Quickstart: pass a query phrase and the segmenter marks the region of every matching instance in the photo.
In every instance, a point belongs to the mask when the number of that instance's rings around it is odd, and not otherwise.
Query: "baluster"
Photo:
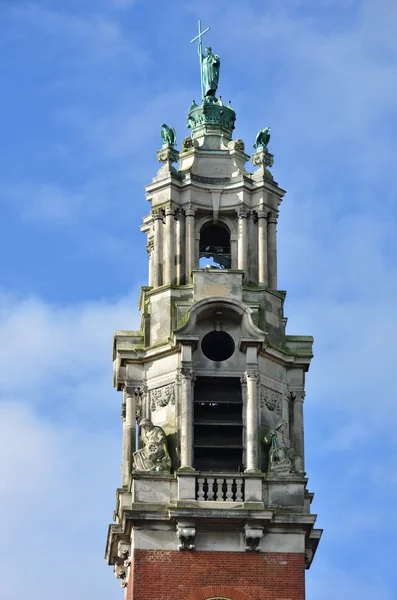
[[[216,480],[217,485],[216,500],[218,502],[223,502],[223,481],[225,480],[217,478],[219,479]]]
[[[215,484],[216,480],[213,478],[207,478],[208,487],[207,496],[207,500],[210,501],[215,500]]]
[[[233,501],[233,488],[232,490],[234,480],[232,479],[226,479],[226,495],[225,499],[228,503],[229,502]]]
[[[197,496],[197,500],[200,501],[204,501],[205,499],[204,494],[204,490],[205,478],[200,477],[198,478],[197,479],[198,485]]]
[[[237,479],[235,480],[236,484],[236,488],[235,501],[238,502],[244,501],[243,500],[243,479],[241,478],[242,479]]]

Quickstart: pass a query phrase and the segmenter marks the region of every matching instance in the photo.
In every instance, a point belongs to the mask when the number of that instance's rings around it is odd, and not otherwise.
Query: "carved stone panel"
[[[282,415],[282,403],[283,395],[279,392],[273,390],[265,386],[261,386],[260,395],[260,404],[262,408],[267,407],[271,411],[275,411],[278,415]]]
[[[156,409],[164,407],[168,405],[168,404],[175,405],[175,384],[171,383],[164,386],[153,389],[149,391],[150,405],[151,411],[155,411]]]

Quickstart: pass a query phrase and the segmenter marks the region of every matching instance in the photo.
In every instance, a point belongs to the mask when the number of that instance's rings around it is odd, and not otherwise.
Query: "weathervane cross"
[[[203,74],[202,61],[203,61],[202,46],[202,37],[206,32],[210,30],[210,27],[208,27],[203,31],[201,31],[201,22],[199,19],[198,24],[198,35],[193,39],[192,39],[190,43],[197,41],[195,40],[199,40],[198,50],[200,61],[200,70],[201,84],[202,100],[204,97]]]

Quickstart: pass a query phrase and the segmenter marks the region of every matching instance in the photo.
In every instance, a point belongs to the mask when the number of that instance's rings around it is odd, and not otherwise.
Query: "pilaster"
[[[267,250],[268,258],[268,284],[270,288],[276,290],[277,288],[277,237],[276,233],[277,219],[277,214],[275,211],[271,211],[268,216],[268,252]]]
[[[268,285],[268,280],[267,241],[267,223],[268,211],[262,206],[258,212],[258,281],[259,285]]]

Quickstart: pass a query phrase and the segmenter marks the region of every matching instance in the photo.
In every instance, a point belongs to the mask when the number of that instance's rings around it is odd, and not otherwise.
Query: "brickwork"
[[[151,550],[135,550],[131,567],[129,584],[127,590],[127,600],[205,600],[209,598],[224,597],[233,600],[305,600],[305,576],[304,555],[300,553],[211,552]]]

